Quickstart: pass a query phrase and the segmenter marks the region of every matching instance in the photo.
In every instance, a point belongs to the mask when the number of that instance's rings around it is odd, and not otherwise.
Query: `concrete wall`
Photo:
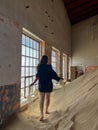
[[[0,15],[0,124],[4,123],[5,120],[11,115],[17,111],[19,111],[20,105],[20,68],[21,62],[20,64],[21,46],[21,31],[20,33],[21,28],[17,22],[9,20],[9,19],[4,16]]]
[[[46,42],[48,48],[48,43],[50,47],[53,46],[60,50],[62,53],[71,54],[71,25],[70,23],[65,9],[62,0],[33,0],[0,0],[0,91],[3,93],[0,93],[0,120],[2,124],[2,117],[7,118],[9,114],[7,113],[13,113],[18,110],[19,110],[20,95],[19,91],[20,87],[21,69],[21,38],[22,30],[23,26],[25,28]],[[3,109],[3,105],[7,106],[7,104],[12,104],[7,107],[7,108]],[[10,94],[10,90],[15,90],[14,89],[15,86],[16,93],[13,91]],[[7,99],[7,101],[6,102],[2,99]],[[12,99],[16,100],[15,101],[14,103],[11,99]],[[14,107],[16,102],[17,107]],[[45,50],[49,50],[49,54],[50,53],[50,49]],[[12,109],[10,109],[10,106],[11,106]],[[2,113],[3,111],[4,115]]]
[[[5,0],[1,0],[0,3],[0,12],[4,15],[15,21],[17,21],[24,27],[42,39],[46,42],[49,43],[53,45],[62,51],[68,54],[72,53],[71,52],[71,38],[70,40],[71,34],[71,26],[65,9],[62,0],[54,0],[52,3],[52,0],[35,0],[37,1],[31,0],[11,0],[7,1]],[[28,8],[26,8],[26,6],[31,6]],[[48,28],[45,28],[45,26],[48,26]],[[52,34],[53,33],[55,34]]]
[[[0,86],[7,85],[15,83],[20,82],[20,67],[21,63],[20,63],[21,47],[21,34],[20,30],[21,31],[18,23],[14,21],[9,20],[9,19],[4,16],[1,16],[0,14]]]
[[[95,66],[93,65],[98,65],[98,15],[97,15],[93,17],[92,17],[77,24],[73,26],[72,27],[72,64],[77,66],[81,65],[86,66],[91,65]]]
[[[1,76],[1,80],[0,84],[2,85],[9,84],[14,82],[15,84],[20,78],[20,64],[21,56],[20,52],[21,46],[21,39],[22,27],[24,27],[42,39],[48,44],[52,46],[54,46],[61,51],[65,53],[70,55],[71,53],[71,26],[65,9],[62,0],[54,0],[52,3],[52,0],[35,0],[37,1],[29,0],[11,0],[7,1],[5,0],[1,0],[0,3],[0,14],[1,18],[0,23],[0,28],[1,28],[0,32],[2,36],[0,38],[0,61],[2,61],[0,70]],[[2,21],[2,16],[4,20],[5,19],[6,19],[6,23]],[[14,75],[12,78],[13,73],[16,69],[17,70]],[[7,36],[3,34],[3,30],[4,32]],[[27,9],[26,6],[30,6]],[[8,78],[8,74],[10,78],[9,80]],[[45,27],[48,26],[47,28]]]

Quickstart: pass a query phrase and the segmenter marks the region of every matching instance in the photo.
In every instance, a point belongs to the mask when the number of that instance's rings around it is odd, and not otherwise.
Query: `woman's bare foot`
[[[40,121],[44,121],[44,119],[42,115],[40,118]]]
[[[50,114],[47,110],[45,113],[46,114]]]

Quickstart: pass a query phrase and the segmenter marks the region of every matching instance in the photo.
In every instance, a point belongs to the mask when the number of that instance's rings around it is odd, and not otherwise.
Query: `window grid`
[[[71,65],[71,57],[69,55],[68,60],[68,78],[70,81],[71,77],[71,69],[70,71]]]
[[[39,42],[36,41],[29,37],[24,34],[22,34],[22,50],[21,54],[22,52],[21,57],[21,96],[26,98],[29,94],[29,84],[31,84],[34,79],[35,79],[37,66],[39,61],[39,58],[40,46]],[[35,86],[36,87],[38,83],[36,83]],[[33,88],[35,89],[34,86]]]
[[[56,54],[57,52],[54,50],[52,50],[52,65],[53,69],[57,72],[57,67]]]
[[[65,54],[63,54],[62,59],[62,75],[64,79],[67,79],[67,55]]]
[[[59,75],[60,73],[60,69],[59,71],[60,67],[59,68],[60,61],[60,56],[59,58],[60,54],[59,50],[55,49],[57,48],[52,48],[51,62],[53,68],[55,72]],[[53,84],[57,84],[58,82],[55,80],[53,80]]]
[[[64,79],[65,77],[65,56],[63,54],[62,63],[62,75]]]

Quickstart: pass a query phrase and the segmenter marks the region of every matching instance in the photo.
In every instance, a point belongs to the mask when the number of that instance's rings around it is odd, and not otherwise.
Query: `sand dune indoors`
[[[39,119],[39,99],[37,99],[34,103],[30,104],[27,110],[16,115],[13,120],[10,121],[10,123],[5,125],[4,128],[0,128],[0,130],[2,129],[3,130],[98,130],[98,71],[97,69],[92,71],[91,71],[78,78],[70,83],[66,85],[64,85],[60,88],[54,90],[51,97],[50,113],[49,115],[45,115],[46,120],[44,122],[40,122]]]

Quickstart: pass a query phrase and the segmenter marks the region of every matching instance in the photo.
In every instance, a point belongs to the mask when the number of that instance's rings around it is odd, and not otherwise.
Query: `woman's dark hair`
[[[48,60],[48,56],[47,55],[43,55],[41,59],[40,64],[47,64]]]
[[[43,65],[47,64],[48,60],[48,56],[47,55],[43,55],[41,59],[39,64],[38,63],[37,70],[40,66],[40,65],[45,64]]]

